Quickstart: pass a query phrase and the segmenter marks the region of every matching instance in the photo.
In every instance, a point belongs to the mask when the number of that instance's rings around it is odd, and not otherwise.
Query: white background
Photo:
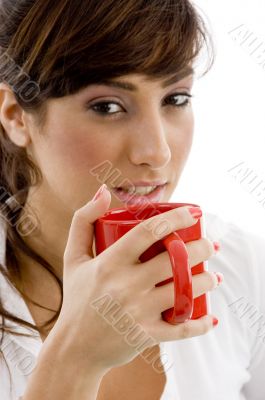
[[[195,203],[200,205],[203,210],[219,215],[224,219],[235,223],[245,229],[265,237],[265,48],[265,0],[194,0],[207,23],[214,40],[216,57],[214,66],[206,76],[196,80],[193,91],[193,105],[195,116],[195,131],[193,147],[179,184],[170,201]]]

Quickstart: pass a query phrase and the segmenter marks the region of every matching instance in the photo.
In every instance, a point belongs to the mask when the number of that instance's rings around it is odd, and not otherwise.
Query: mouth
[[[112,190],[116,197],[122,202],[129,205],[139,204],[148,202],[152,203],[155,202],[159,202],[163,196],[167,185],[167,183],[153,186],[133,186],[125,188],[126,187],[121,187],[113,188]]]

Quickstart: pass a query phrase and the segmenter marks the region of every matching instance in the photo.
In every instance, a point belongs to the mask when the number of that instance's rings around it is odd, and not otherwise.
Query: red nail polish
[[[215,241],[213,243],[214,249],[216,252],[220,250],[220,246],[219,242]]]
[[[215,275],[216,275],[218,280],[218,284],[220,284],[224,279],[224,277],[222,273],[216,272],[215,271]]]
[[[191,214],[193,218],[201,218],[202,216],[202,209],[201,211],[200,207],[189,207],[188,209]]]
[[[217,318],[214,317],[213,320],[212,324],[213,322],[213,326],[216,326],[218,323],[219,322]]]
[[[101,196],[105,189],[106,188],[107,188],[106,184],[103,184],[97,192],[92,200],[94,202],[98,200]]]

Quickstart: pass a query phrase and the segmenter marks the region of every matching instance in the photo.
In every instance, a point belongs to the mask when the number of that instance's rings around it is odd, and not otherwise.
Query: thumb
[[[72,268],[73,264],[85,256],[89,259],[93,258],[93,251],[92,251],[94,232],[94,227],[93,223],[108,210],[111,200],[111,194],[108,190],[106,184],[103,184],[93,199],[75,212],[71,224],[64,254],[64,268]]]

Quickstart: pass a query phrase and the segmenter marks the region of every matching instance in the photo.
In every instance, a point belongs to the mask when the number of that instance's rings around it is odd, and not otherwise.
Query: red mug
[[[174,283],[174,307],[173,307],[162,312],[162,318],[169,323],[175,325],[190,319],[197,319],[209,313],[209,305],[208,294],[204,294],[194,299],[192,291],[192,276],[207,270],[207,264],[204,262],[190,268],[188,260],[188,255],[185,243],[199,239],[204,236],[203,217],[190,227],[178,230],[157,241],[144,252],[139,258],[142,263],[167,250],[170,258],[173,274],[173,278],[169,278],[156,284],[156,287],[164,285],[173,281]],[[133,205],[122,208],[113,208],[108,211],[94,223],[95,233],[95,243],[96,255],[101,253],[139,223],[151,217],[178,207],[186,206],[199,207],[195,204],[185,203],[149,203],[142,205]]]

